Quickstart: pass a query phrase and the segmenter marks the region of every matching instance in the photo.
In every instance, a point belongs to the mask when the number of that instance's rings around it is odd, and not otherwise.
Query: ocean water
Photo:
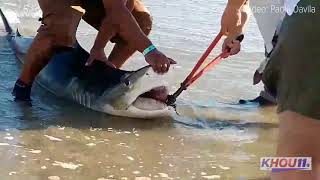
[[[111,116],[93,111],[55,97],[36,85],[32,94],[34,102],[32,107],[26,107],[12,101],[11,90],[20,71],[13,53],[6,39],[2,24],[0,23],[0,144],[0,179],[24,179],[28,180],[59,179],[93,180],[112,179],[214,179],[263,179],[268,177],[267,172],[260,171],[259,166],[260,157],[272,155],[275,149],[276,135],[278,126],[274,107],[258,107],[254,105],[237,105],[238,100],[244,98],[255,98],[263,86],[252,86],[252,75],[264,56],[263,42],[253,17],[247,27],[241,53],[222,62],[183,93],[178,102],[178,109],[180,116],[170,119],[142,120]],[[151,12],[155,23],[150,38],[159,49],[178,62],[175,68],[175,77],[170,82],[170,91],[176,90],[180,83],[191,70],[197,60],[219,31],[220,18],[226,1],[222,0],[207,1],[201,0],[152,1],[146,0],[145,4]],[[39,24],[36,20],[42,15],[35,0],[0,0],[0,7],[8,17],[9,21],[25,35],[34,35]],[[97,32],[82,21],[77,36],[82,46],[89,50],[92,45]],[[143,57],[137,52],[123,68],[134,69],[145,65]],[[221,48],[221,43],[211,56],[217,55]],[[108,52],[112,44],[107,48]]]

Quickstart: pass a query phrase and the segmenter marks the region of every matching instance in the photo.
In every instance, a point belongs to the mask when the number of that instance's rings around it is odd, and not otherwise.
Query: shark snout
[[[124,84],[125,83],[128,86],[132,84],[134,84],[140,79],[145,76],[149,76],[148,71],[150,71],[151,68],[152,70],[151,66],[148,66],[144,67],[132,73],[128,76],[122,80]]]

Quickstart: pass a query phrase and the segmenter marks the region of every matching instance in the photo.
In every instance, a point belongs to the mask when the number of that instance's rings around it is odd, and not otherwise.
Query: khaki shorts
[[[55,45],[67,46],[72,47],[75,42],[75,36],[77,28],[83,14],[83,13],[76,10],[71,7],[76,6],[82,5],[80,3],[67,0],[38,0],[41,9],[43,13],[42,18],[42,24],[38,30],[38,34],[42,36],[51,36],[54,41]]]
[[[76,41],[76,32],[81,18],[96,29],[99,29],[101,24],[102,20],[106,15],[102,0],[38,0],[41,9],[43,13],[42,24],[38,30],[38,34],[41,36],[51,36],[54,41],[54,45],[59,46],[73,47]],[[150,17],[149,12],[145,9],[138,9],[133,11],[133,14],[140,26],[144,26],[143,22],[148,22],[145,17]],[[116,36],[111,40],[114,42],[122,41],[120,37]],[[85,10],[85,14],[82,12],[75,9],[81,9],[81,8]],[[135,0],[136,5],[141,0]],[[142,16],[144,21],[140,20]]]
[[[300,12],[295,13],[291,16],[286,16],[284,20],[281,28],[277,45],[271,55],[271,58],[263,74],[263,82],[271,93],[276,95],[278,102],[278,112],[291,111],[316,119],[320,119],[320,34],[319,36],[320,29],[320,0],[301,0],[298,5],[298,7],[308,9],[308,7],[314,7],[316,11]]]

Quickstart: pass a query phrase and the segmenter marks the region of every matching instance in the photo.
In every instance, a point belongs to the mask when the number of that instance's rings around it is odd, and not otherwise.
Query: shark
[[[166,105],[165,101],[168,94],[168,80],[173,70],[169,70],[168,74],[160,75],[154,72],[151,66],[146,66],[134,71],[127,71],[113,68],[100,61],[96,61],[90,66],[84,66],[90,54],[77,42],[74,48],[67,49],[57,53],[51,57],[49,64],[41,71],[36,80],[36,83],[49,92],[60,98],[63,98],[93,110],[111,115],[127,117],[148,119],[173,116],[174,108]],[[2,18],[5,29],[7,33],[7,38],[17,58],[20,65],[24,64],[26,55],[33,41],[34,37],[26,37],[20,34],[18,30],[14,32],[4,14],[0,8],[0,14]]]

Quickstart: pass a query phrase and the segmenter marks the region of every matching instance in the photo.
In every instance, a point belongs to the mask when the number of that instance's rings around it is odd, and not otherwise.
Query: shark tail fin
[[[9,24],[9,23],[2,10],[0,8],[0,15],[2,19],[3,23],[5,27],[6,32],[8,32],[10,34],[14,33],[13,32],[13,31],[10,25]]]

